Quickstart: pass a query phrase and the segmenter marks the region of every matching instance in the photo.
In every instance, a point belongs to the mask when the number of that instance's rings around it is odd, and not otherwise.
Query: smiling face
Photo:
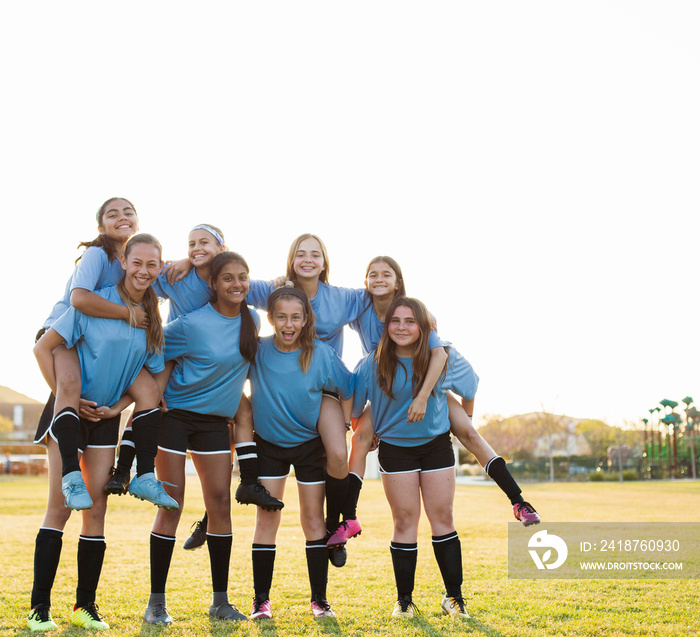
[[[287,352],[296,350],[301,347],[298,340],[308,319],[304,312],[304,307],[301,301],[296,299],[279,299],[270,313],[268,313],[268,319],[274,331],[273,339],[276,346],[279,350]]]
[[[196,229],[191,232],[189,236],[188,247],[188,257],[190,261],[195,268],[208,266],[216,255],[224,250],[224,246],[220,245],[217,239],[212,234],[205,230],[201,229]]]
[[[300,242],[294,257],[293,264],[293,268],[294,272],[299,279],[308,279],[318,280],[325,267],[322,248],[319,242],[314,238],[307,238]]]
[[[410,357],[415,349],[416,344],[420,337],[421,333],[412,309],[402,305],[395,308],[392,316],[387,323],[387,328],[389,337],[396,345],[396,355],[404,357]]]
[[[365,285],[367,290],[373,297],[382,298],[392,298],[399,287],[398,279],[394,270],[385,261],[378,261],[371,264],[366,275]]]
[[[125,288],[130,297],[136,301],[141,301],[145,292],[156,279],[162,266],[161,255],[157,247],[146,243],[136,243],[130,250],[128,256],[121,256],[122,267],[125,271]]]
[[[98,226],[98,232],[107,236],[120,243],[124,243],[132,236],[137,233],[139,228],[138,219],[135,211],[130,203],[123,199],[114,199],[107,203]]]
[[[242,263],[235,261],[230,261],[224,265],[218,273],[216,279],[211,281],[211,286],[216,294],[217,299],[214,305],[215,309],[222,314],[229,316],[236,316],[240,311],[240,305],[247,295],[249,288],[249,275],[247,269]]]

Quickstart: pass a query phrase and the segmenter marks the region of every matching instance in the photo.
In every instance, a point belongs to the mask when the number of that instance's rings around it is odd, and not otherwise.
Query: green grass
[[[421,524],[415,600],[423,616],[405,621],[389,619],[396,595],[388,546],[391,535],[391,518],[379,481],[367,481],[360,501],[359,515],[365,531],[349,543],[349,562],[342,570],[331,567],[328,595],[338,619],[314,620],[310,612],[303,538],[299,525],[295,483],[288,484],[272,592],[274,620],[233,625],[210,621],[207,615],[211,597],[207,549],[189,552],[180,549],[191,524],[204,513],[197,480],[189,479],[188,496],[168,583],[168,607],[176,623],[166,629],[149,626],[140,621],[149,592],[148,536],[155,508],[129,497],[111,498],[107,525],[107,553],[97,601],[112,629],[109,635],[270,635],[368,635],[427,636],[467,634],[492,636],[567,635],[700,635],[698,580],[508,580],[507,575],[507,523],[513,519],[506,497],[494,486],[458,486],[455,501],[455,516],[463,547],[464,593],[472,620],[457,623],[439,614],[439,604],[443,589],[430,544],[430,531],[424,519]],[[660,521],[697,522],[700,482],[535,484],[526,485],[525,493],[547,521]],[[3,534],[0,573],[0,635],[29,635],[25,622],[31,589],[34,539],[44,512],[46,479],[31,477],[0,482],[0,528]],[[229,597],[244,612],[249,612],[252,593],[250,550],[254,521],[254,509],[233,504],[234,542],[230,573]],[[62,558],[54,588],[52,613],[62,636],[84,635],[84,630],[68,624],[76,583],[76,550],[80,518],[75,514],[66,528]]]

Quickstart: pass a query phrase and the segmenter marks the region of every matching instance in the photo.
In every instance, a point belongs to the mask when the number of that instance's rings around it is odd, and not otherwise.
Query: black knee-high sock
[[[390,547],[398,597],[407,596],[411,598],[414,587],[415,581],[415,574],[417,562],[417,543],[400,543],[392,541]]]
[[[154,472],[154,462],[157,451],[159,427],[160,427],[161,415],[160,408],[156,408],[149,410],[145,410],[134,413],[132,421],[133,440],[135,445],[137,465],[137,476],[141,476],[146,473],[150,473]]]
[[[63,532],[55,529],[40,528],[35,541],[34,568],[34,579],[31,597],[31,607],[35,608],[38,604],[51,604],[51,592],[59,563],[62,546],[62,538]]]
[[[120,471],[125,473],[130,472],[135,457],[136,451],[133,435],[133,432],[131,428],[127,428],[123,432],[119,448],[119,456],[117,462],[117,469]]]
[[[62,462],[62,477],[71,472],[80,471],[78,452],[80,424],[80,420],[76,411],[70,407],[66,407],[55,416],[52,426],[52,431],[57,440]]]
[[[348,490],[346,500],[342,510],[343,518],[346,519],[356,519],[357,515],[357,505],[363,484],[363,479],[358,475],[351,472],[349,476]]]
[[[461,587],[463,579],[461,545],[457,532],[456,531],[442,536],[432,536],[432,544],[436,560],[439,566],[446,590],[446,594],[450,597],[461,598]]]
[[[76,591],[76,607],[80,608],[95,602],[97,588],[103,564],[106,547],[105,538],[101,536],[91,537],[81,535],[79,539],[77,556],[78,566],[78,583]]]
[[[487,473],[497,484],[507,496],[513,505],[524,502],[521,494],[521,490],[509,471],[503,458],[499,456],[496,456],[488,462],[484,468]]]
[[[212,588],[213,592],[226,592],[228,588],[228,577],[232,544],[232,535],[214,535],[207,533],[207,543],[209,554],[212,579]]]
[[[326,526],[329,531],[333,532],[339,524],[341,511],[347,499],[348,494],[349,476],[339,479],[326,474]]]
[[[252,559],[255,595],[256,599],[264,600],[269,599],[269,592],[271,587],[273,576],[276,551],[276,545],[254,544],[252,546]]]
[[[306,541],[306,555],[310,586],[312,599],[319,597],[326,600],[326,593],[328,577],[328,549],[325,538],[313,541]]]
[[[235,451],[238,457],[241,483],[248,485],[252,485],[257,483],[259,476],[257,446],[255,442],[243,442],[235,445]]]
[[[164,594],[170,565],[176,538],[172,536],[157,535],[151,532],[150,541],[150,560],[151,582],[151,594],[155,593]]]

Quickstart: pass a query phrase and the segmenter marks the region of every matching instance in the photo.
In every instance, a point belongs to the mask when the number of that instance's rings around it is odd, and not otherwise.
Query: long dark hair
[[[160,352],[164,341],[162,326],[162,320],[159,309],[159,298],[150,285],[144,293],[142,305],[148,317],[149,324],[146,330],[147,344],[150,351]],[[159,253],[159,259],[162,259],[162,247],[159,241],[152,235],[145,233],[133,235],[128,241],[124,250],[124,258],[127,259],[130,252],[135,245],[144,244],[156,247]],[[120,297],[128,309],[132,319],[131,323],[133,326],[133,307],[135,303],[127,292],[125,285],[125,274],[120,280],[116,287]]]
[[[396,297],[387,310],[385,327],[379,344],[374,354],[374,359],[377,363],[377,379],[380,389],[391,398],[394,399],[393,390],[393,384],[398,364],[403,366],[396,353],[396,344],[389,336],[389,324],[397,307],[404,306],[412,310],[420,331],[420,336],[416,344],[412,359],[413,376],[412,381],[412,394],[414,399],[420,389],[427,373],[430,356],[429,338],[431,329],[430,320],[430,315],[423,303],[416,299],[407,297]]]
[[[303,290],[289,286],[283,286],[273,291],[268,298],[267,310],[270,317],[274,314],[276,303],[281,300],[295,300],[301,302],[304,316],[308,320],[301,331],[298,341],[301,347],[301,352],[299,358],[299,365],[304,373],[308,372],[311,364],[315,347],[316,330],[315,329],[315,316],[307,296]]]
[[[255,365],[255,358],[258,346],[258,335],[256,326],[245,298],[241,303],[241,330],[239,340],[239,350],[244,359],[248,361],[250,364]],[[215,256],[211,263],[211,282],[215,283],[223,268],[230,263],[239,263],[249,274],[249,267],[243,256],[235,252],[226,251]],[[217,292],[213,290],[211,302],[213,303],[217,302],[218,298]]]
[[[110,262],[114,261],[119,255],[117,246],[114,240],[105,234],[99,234],[94,240],[79,243],[78,248],[84,247],[86,250],[90,247],[99,247],[103,248],[107,255]],[[98,227],[102,227],[103,218],[111,203],[117,200],[122,200],[127,202],[137,216],[136,210],[132,203],[127,199],[123,197],[112,197],[104,202],[97,211],[96,216]],[[84,254],[84,251],[75,261],[76,265]]]

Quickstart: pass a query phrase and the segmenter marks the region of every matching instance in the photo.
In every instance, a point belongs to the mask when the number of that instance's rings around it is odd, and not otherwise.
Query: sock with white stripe
[[[329,560],[328,549],[325,538],[306,542],[306,555],[310,586],[312,599],[319,597],[326,600],[326,593],[328,577],[328,564]]]
[[[137,476],[141,476],[146,473],[150,473],[154,472],[154,462],[157,451],[159,430],[161,418],[161,410],[157,407],[153,409],[140,411],[133,414],[132,424],[133,438],[136,450],[137,470]]]
[[[276,545],[269,545],[252,543],[252,559],[255,595],[256,599],[269,599],[269,593],[272,583],[276,553]]]
[[[226,592],[228,588],[228,576],[232,543],[232,534],[222,535],[216,535],[207,533],[206,537],[210,560],[210,564],[212,579],[212,589],[215,593],[222,592]]]
[[[129,473],[133,464],[136,452],[134,441],[132,428],[128,427],[123,432],[119,448],[119,455],[117,463],[117,470],[124,473]]]
[[[151,583],[151,594],[164,594],[171,560],[176,539],[174,536],[169,536],[157,535],[151,532],[150,541],[150,561]]]
[[[363,484],[363,479],[357,474],[351,472],[349,475],[348,490],[346,500],[342,512],[344,520],[352,519],[356,519],[357,515],[357,505]]]
[[[415,583],[415,574],[417,562],[417,543],[402,543],[391,541],[390,548],[398,596],[412,596]]]
[[[46,528],[40,528],[35,541],[34,566],[34,579],[31,597],[31,607],[35,608],[38,604],[45,604],[50,605],[51,593],[60,559],[63,532],[59,530]]]
[[[62,476],[75,471],[80,471],[78,452],[80,425],[80,420],[76,411],[71,407],[66,407],[57,414],[53,421],[51,429],[57,441],[62,461]]]
[[[457,532],[455,531],[442,536],[432,536],[432,544],[436,560],[439,566],[445,586],[447,597],[461,598],[461,587],[463,579],[461,545]]]
[[[486,472],[497,484],[507,496],[510,500],[512,505],[524,502],[521,494],[521,490],[509,471],[503,458],[499,456],[495,456],[486,464],[484,468]]]
[[[81,536],[79,538],[77,555],[78,569],[78,582],[76,592],[76,608],[83,608],[95,602],[97,589],[104,560],[106,545],[105,538],[101,536]]]
[[[238,456],[241,484],[252,485],[257,484],[259,475],[258,463],[257,446],[255,442],[244,442],[235,444],[235,451]]]

